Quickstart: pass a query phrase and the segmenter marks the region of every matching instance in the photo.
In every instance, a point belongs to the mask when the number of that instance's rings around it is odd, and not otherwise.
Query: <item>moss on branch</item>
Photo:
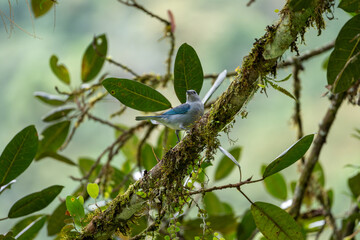
[[[200,154],[206,149],[208,157],[217,150],[219,144],[217,136],[227,125],[231,123],[244,106],[258,89],[257,82],[259,78],[271,74],[276,75],[277,61],[284,51],[294,45],[298,35],[303,36],[306,28],[313,24],[323,29],[323,13],[329,11],[332,1],[317,1],[314,9],[295,13],[291,12],[286,5],[282,11],[280,20],[276,25],[267,27],[265,35],[256,41],[250,54],[245,57],[241,70],[229,87],[212,106],[209,112],[203,116],[181,142],[167,152],[159,163],[141,179],[134,184],[122,195],[117,196],[105,211],[96,213],[92,220],[83,230],[78,239],[107,239],[116,232],[125,235],[130,235],[129,224],[137,219],[137,214],[143,210],[146,205],[145,200],[153,201],[156,197],[160,201],[176,204],[179,195],[184,194],[181,190],[183,178],[187,176],[187,169],[193,166],[200,158]],[[140,189],[148,194],[145,199],[135,193]],[[286,40],[279,42],[282,38]]]

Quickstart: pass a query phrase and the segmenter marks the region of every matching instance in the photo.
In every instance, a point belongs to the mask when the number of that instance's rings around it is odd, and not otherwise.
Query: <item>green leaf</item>
[[[360,61],[360,27],[360,15],[357,15],[352,18],[343,26],[338,35],[335,43],[335,47],[333,51],[330,56],[327,71],[327,80],[329,85],[333,85],[332,90],[335,93],[346,91],[354,82],[360,78],[360,67],[359,69]]]
[[[271,86],[272,87],[276,90],[295,100],[296,101],[298,100],[289,92],[285,89],[283,88],[271,81],[267,81]]]
[[[291,216],[287,212],[276,206],[268,203],[262,202],[255,202],[251,207],[251,211],[256,225],[259,230],[267,239],[274,240],[283,240],[287,239],[292,240],[301,240],[305,239],[301,228]]]
[[[41,214],[38,214],[40,215],[33,215],[25,218],[19,221],[11,228],[11,231],[15,237],[17,235],[22,231],[29,225],[43,216],[45,215]]]
[[[180,47],[177,53],[175,61],[174,70],[174,88],[177,96],[181,103],[186,102],[186,90],[195,90],[199,95],[203,84],[203,71],[200,60],[195,50],[188,44],[184,43]]]
[[[224,207],[222,203],[216,195],[217,194],[215,194],[211,192],[207,192],[205,195],[204,199],[205,209],[209,215],[220,215],[225,213],[225,211]]]
[[[237,227],[237,240],[249,240],[256,228],[256,224],[255,223],[252,215],[250,209],[249,209],[247,210],[246,210],[242,217],[241,221]]]
[[[289,4],[289,6],[290,10],[294,11],[294,12],[309,8],[313,6],[313,2],[315,2],[312,0],[291,0]]]
[[[35,127],[32,125],[25,128],[14,136],[12,140],[7,144],[0,157],[0,186],[5,185],[17,177],[27,169],[31,163],[36,154],[38,147],[38,136]]]
[[[39,149],[38,153],[36,157],[36,160],[40,160],[42,156],[42,154],[52,152],[56,152],[62,145],[66,139],[67,136],[69,131],[70,125],[70,121],[64,121],[48,126],[41,134],[43,137],[40,142]]]
[[[288,80],[289,80],[292,75],[293,74],[290,74],[283,79],[279,80],[275,80],[275,79],[271,81],[278,82],[284,82]]]
[[[68,85],[70,84],[70,76],[68,70],[65,65],[61,64],[58,64],[58,58],[56,55],[52,55],[50,59],[50,66],[53,72],[58,78],[60,80],[64,83]]]
[[[78,165],[77,164],[68,158],[55,152],[45,152],[41,154],[38,157],[38,159],[42,159],[46,157],[49,157],[64,163],[74,166]]]
[[[75,110],[75,108],[74,107],[64,106],[65,107],[61,107],[57,108],[50,112],[42,118],[42,121],[47,122],[49,122],[57,120],[62,118],[68,115],[71,111]]]
[[[90,81],[96,77],[96,76],[100,71],[104,63],[107,53],[107,39],[105,34],[103,34],[94,38],[96,50],[95,48],[94,50],[93,42],[94,43],[93,41],[90,43],[85,52],[82,59],[81,76],[82,82],[86,83]]]
[[[17,181],[15,179],[11,181],[10,182],[0,187],[0,195],[7,189],[11,189],[12,184],[13,184]]]
[[[66,205],[67,209],[72,217],[73,217],[79,220],[80,219],[85,217],[85,214],[83,205],[78,198],[76,198],[73,196],[67,196],[66,199]]]
[[[47,219],[47,216],[41,215],[35,215],[37,216],[32,216],[28,218],[22,220],[15,225],[13,229],[15,228],[18,233],[15,233],[15,231],[14,231],[14,235],[16,235],[16,239],[19,240],[31,240],[35,239],[37,235],[44,225]],[[18,230],[22,229],[21,230],[21,231]]]
[[[98,197],[99,193],[99,188],[98,184],[94,183],[89,183],[87,186],[87,192],[90,196],[91,198],[96,199]]]
[[[171,103],[160,93],[154,89],[148,86],[138,82],[131,80],[127,79],[111,78],[106,78],[102,83],[108,92],[126,106],[138,110],[148,112],[153,112],[167,109],[171,107]]]
[[[281,200],[286,200],[287,198],[287,187],[286,182],[282,174],[278,173],[276,173],[264,179],[263,183],[265,187],[269,194],[273,195],[272,196]],[[266,167],[264,164],[262,167],[262,171],[263,173]]]
[[[66,100],[55,95],[53,95],[43,92],[35,92],[34,95],[37,98],[41,101],[49,105],[56,106],[60,106],[65,104],[66,102]]]
[[[264,178],[268,177],[288,167],[294,163],[299,159],[304,156],[304,155],[310,147],[314,137],[314,134],[310,134],[305,136],[300,139],[281,154],[273,161],[267,166],[264,172],[263,177]]]
[[[55,185],[50,187],[49,187],[39,192],[36,192],[26,196],[16,202],[11,208],[8,214],[9,219],[10,218],[15,218],[27,215],[40,210],[44,208],[50,204],[61,191],[63,187],[64,186]]]
[[[233,169],[234,169],[235,165],[231,160],[229,160],[227,156],[223,156],[220,161],[215,171],[215,180],[217,181],[222,179],[229,175]],[[237,160],[239,159],[241,152],[241,148],[239,147],[235,147],[230,150],[229,151],[232,156]]]
[[[141,158],[142,164],[147,171],[151,170],[157,163],[157,161],[153,153],[152,148],[149,144],[145,143],[141,151]]]
[[[66,210],[67,210],[65,201],[61,203],[60,204],[54,211],[51,215],[48,220],[47,228],[48,236],[52,236],[60,232],[63,226],[65,226],[65,221],[66,219],[70,219],[70,217],[66,215]]]
[[[348,179],[348,185],[352,193],[354,198],[357,198],[360,194],[360,172],[357,173],[357,174],[352,177]]]
[[[347,12],[351,12],[350,13],[354,12],[358,12],[360,9],[360,1],[358,0],[341,0],[340,4],[337,6]]]
[[[33,13],[35,17],[36,18],[37,18],[45,14],[52,8],[55,3],[53,0],[31,0],[31,5]]]

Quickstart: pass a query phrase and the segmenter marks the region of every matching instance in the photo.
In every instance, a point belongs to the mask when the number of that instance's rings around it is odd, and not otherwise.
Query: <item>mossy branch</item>
[[[116,232],[123,235],[128,235],[130,231],[129,226],[130,223],[136,221],[136,213],[140,213],[146,204],[146,200],[135,193],[140,189],[145,192],[151,190],[151,195],[160,196],[166,191],[170,192],[174,182],[181,182],[186,175],[188,167],[193,165],[196,162],[203,150],[207,150],[210,155],[215,152],[218,146],[217,136],[236,116],[246,104],[258,88],[257,81],[259,77],[276,73],[277,61],[284,51],[293,45],[298,35],[303,35],[306,29],[314,21],[317,26],[323,26],[316,21],[323,21],[322,16],[324,12],[329,10],[327,6],[329,1],[319,0],[315,2],[317,7],[310,13],[306,9],[307,18],[302,14],[291,12],[286,5],[282,11],[281,18],[276,26],[269,27],[263,37],[255,42],[252,50],[249,55],[244,58],[244,62],[242,66],[241,71],[228,88],[211,107],[209,111],[198,121],[190,132],[181,142],[167,152],[159,163],[141,179],[129,187],[125,193],[116,197],[105,211],[101,212],[97,212],[91,221],[83,230],[81,234],[77,239],[108,239]],[[276,56],[269,58],[269,54],[267,51],[265,60],[263,52],[272,48],[280,48],[274,50]],[[286,43],[282,42],[280,47],[276,42],[279,38],[280,30],[282,35],[281,38],[287,39]],[[282,51],[281,55],[278,51]]]

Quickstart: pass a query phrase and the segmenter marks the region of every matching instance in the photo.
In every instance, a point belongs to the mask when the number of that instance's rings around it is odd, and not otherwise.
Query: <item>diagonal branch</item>
[[[211,156],[218,149],[218,142],[217,137],[220,132],[231,123],[244,106],[258,89],[257,81],[259,77],[264,76],[271,73],[275,74],[278,59],[282,54],[296,39],[299,34],[305,32],[305,28],[313,21],[322,21],[322,13],[328,9],[324,6],[322,1],[318,0],[316,8],[311,11],[307,10],[307,15],[291,12],[286,6],[277,26],[268,27],[267,31],[262,38],[256,41],[252,50],[244,59],[240,74],[232,82],[228,88],[211,107],[210,111],[201,118],[181,142],[167,152],[159,163],[141,179],[129,187],[127,191],[122,195],[118,195],[103,212],[96,212],[95,215],[88,225],[84,228],[81,234],[77,239],[107,239],[113,235],[115,231],[120,232],[124,235],[129,235],[129,223],[135,220],[138,212],[142,210],[147,202],[147,198],[142,198],[135,193],[140,189],[151,192],[149,193],[167,197],[166,193],[170,193],[175,183],[181,182],[184,177],[187,176],[187,169],[195,163],[199,157],[201,152],[206,149],[206,157]],[[287,48],[284,47],[284,42],[282,42],[281,47],[276,53],[276,57],[270,58],[267,52],[267,60],[263,56],[264,50],[277,46],[276,41],[281,40],[277,32],[280,28],[282,33],[287,40]]]

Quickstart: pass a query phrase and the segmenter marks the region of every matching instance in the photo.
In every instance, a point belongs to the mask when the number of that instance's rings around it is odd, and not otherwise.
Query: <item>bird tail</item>
[[[160,116],[137,116],[136,115],[135,120],[139,121],[144,120],[150,120],[158,118]]]

